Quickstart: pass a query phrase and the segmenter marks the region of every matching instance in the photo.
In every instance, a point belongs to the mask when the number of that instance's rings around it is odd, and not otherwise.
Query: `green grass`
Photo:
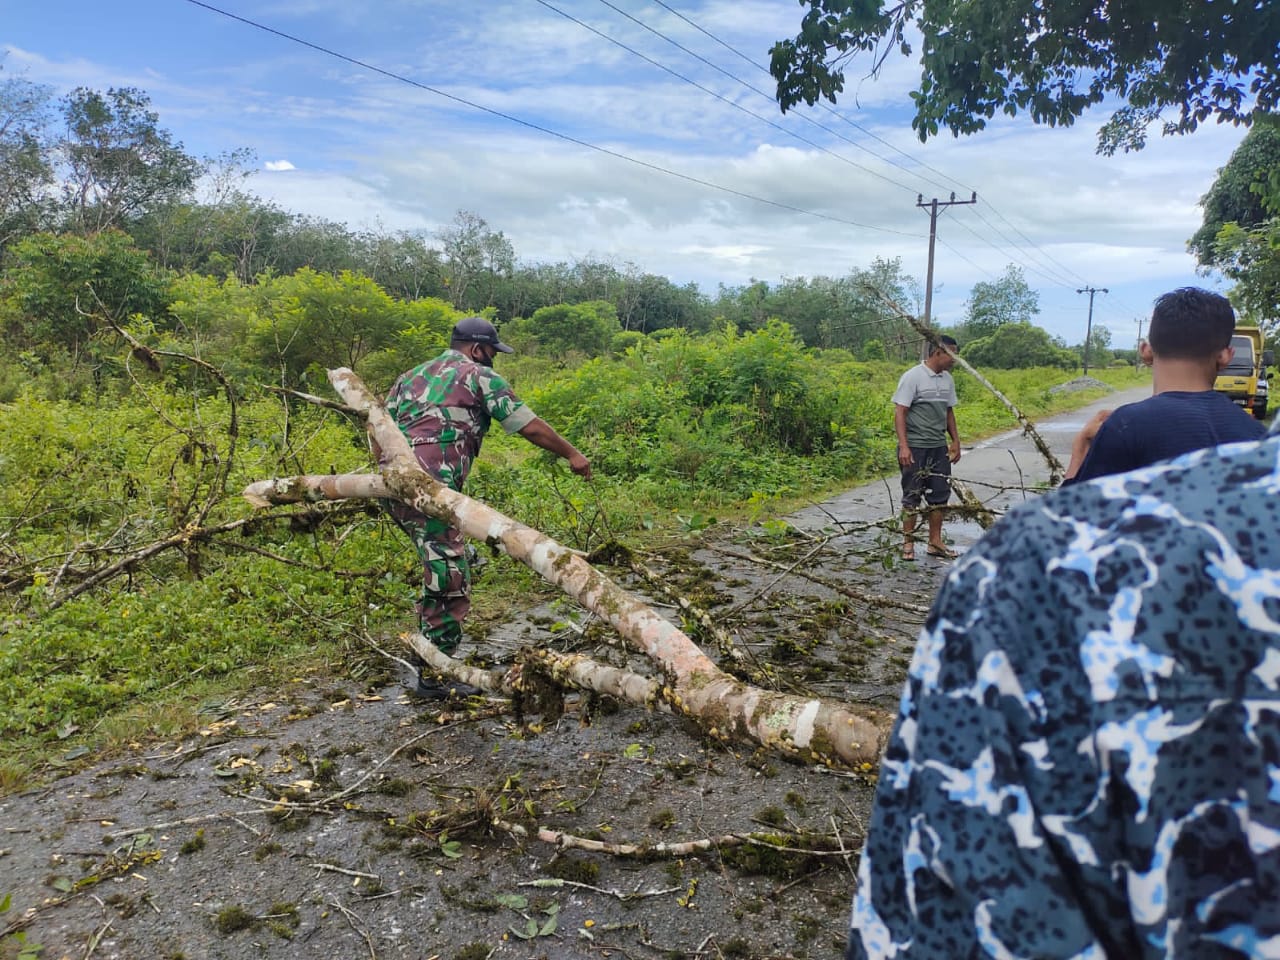
[[[292,532],[285,523],[159,555],[55,610],[49,597],[70,585],[58,572],[69,552],[74,566],[91,550],[142,546],[195,521],[200,503],[214,497],[206,525],[251,515],[237,493],[250,480],[281,475],[367,468],[368,455],[359,433],[337,413],[294,408],[285,422],[276,398],[241,402],[236,464],[221,496],[211,486],[228,448],[224,397],[195,398],[157,388],[88,406],[28,400],[0,408],[0,465],[23,464],[0,489],[0,523],[8,573],[30,572],[0,596],[0,795],[141,740],[183,738],[208,722],[207,704],[304,675],[386,678],[386,663],[370,652],[363,637],[392,638],[411,623],[418,570],[406,540],[387,520],[362,514]],[[612,539],[653,544],[679,538],[713,521],[776,518],[796,504],[895,470],[890,397],[902,365],[812,359],[778,339],[759,337],[715,348],[668,342],[653,356],[599,365],[591,379],[570,371],[528,392],[597,459],[597,479],[586,485],[524,442],[493,431],[468,486],[474,496],[573,547],[588,550]],[[478,583],[469,630],[480,631],[555,590],[505,557]],[[1065,371],[1012,371],[989,375],[1033,419],[1087,404],[1097,393],[1048,394],[1048,386],[1072,378]],[[959,421],[966,443],[1014,426],[1008,412],[961,371]],[[1097,376],[1121,388],[1150,381],[1145,374],[1112,368]],[[810,423],[796,422],[782,395],[806,398]],[[799,452],[813,437],[825,438],[820,453]],[[639,457],[627,444],[648,445]]]

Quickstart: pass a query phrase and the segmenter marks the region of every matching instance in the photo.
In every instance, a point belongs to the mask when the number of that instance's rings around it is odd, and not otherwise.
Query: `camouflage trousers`
[[[383,505],[414,545],[423,567],[422,590],[415,605],[422,634],[444,653],[452,656],[462,640],[462,624],[470,609],[471,571],[461,532],[441,520],[424,515],[398,502],[383,501]]]

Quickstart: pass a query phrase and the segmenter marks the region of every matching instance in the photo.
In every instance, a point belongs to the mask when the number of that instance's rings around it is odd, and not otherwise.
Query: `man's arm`
[[[954,464],[961,458],[961,451],[957,425],[953,407],[948,407],[947,411],[946,420],[947,431],[951,439],[949,446],[948,455],[950,462]]]
[[[1112,411],[1107,408],[1096,413],[1082,428],[1073,439],[1071,457],[1064,476],[1064,482],[1074,480],[1082,468],[1099,430]]]
[[[914,462],[910,447],[907,440],[906,427],[906,418],[908,407],[901,404],[895,404],[894,415],[895,432],[897,436],[898,450],[898,460],[901,467],[905,469],[912,466]]]
[[[585,479],[591,479],[591,467],[589,461],[568,441],[538,416],[531,421],[518,431],[521,436],[535,445],[567,460],[572,471]]]

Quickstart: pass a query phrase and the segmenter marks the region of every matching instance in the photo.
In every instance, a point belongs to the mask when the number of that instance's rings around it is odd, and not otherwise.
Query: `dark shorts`
[[[902,470],[903,507],[913,509],[920,506],[922,498],[930,505],[937,506],[945,504],[950,498],[951,489],[949,481],[951,466],[946,446],[924,448],[911,447],[914,465]]]

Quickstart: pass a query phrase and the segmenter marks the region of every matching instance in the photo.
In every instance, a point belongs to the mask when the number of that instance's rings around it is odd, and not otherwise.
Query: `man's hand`
[[[911,468],[914,464],[914,459],[910,447],[906,446],[900,444],[898,448],[898,461],[902,469]]]
[[[1112,411],[1104,408],[1094,415],[1080,430],[1073,439],[1070,461],[1066,470],[1064,479],[1070,480],[1075,478],[1081,467],[1101,426],[1110,415]]]
[[[953,439],[948,447],[948,455],[950,463],[955,464],[961,459],[961,448],[958,439]]]
[[[1087,452],[1102,425],[1112,412],[1110,409],[1103,409],[1094,415],[1081,429],[1073,440],[1073,451],[1079,446],[1083,452]]]
[[[568,463],[572,472],[586,480],[590,480],[592,476],[591,465],[585,456],[575,450],[573,454],[568,457]]]

